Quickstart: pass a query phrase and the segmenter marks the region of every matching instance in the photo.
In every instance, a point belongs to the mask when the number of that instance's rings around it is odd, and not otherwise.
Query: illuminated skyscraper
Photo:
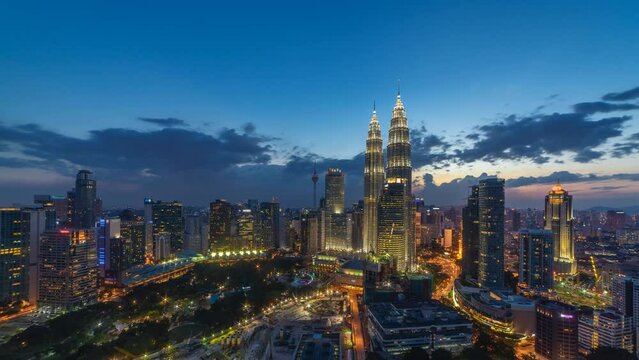
[[[478,275],[479,249],[479,186],[476,185],[471,187],[471,193],[467,200],[467,204],[462,211],[462,253],[462,276],[466,278],[477,279]]]
[[[391,255],[397,262],[397,269],[402,272],[409,266],[408,247],[408,239],[407,235],[410,231],[407,222],[410,208],[406,207],[406,180],[402,178],[387,178],[383,187],[381,195],[378,204],[378,232],[377,253],[381,255]]]
[[[94,228],[97,217],[95,213],[96,207],[96,181],[90,178],[91,172],[87,170],[80,170],[77,174],[74,192],[74,199],[72,219],[72,227],[80,229]]]
[[[340,214],[344,213],[345,202],[344,199],[344,175],[340,169],[336,168],[329,168],[325,177],[325,209],[332,214]]]
[[[176,201],[169,202],[155,201],[149,198],[144,198],[145,208],[145,230],[146,254],[147,258],[154,261],[158,261],[154,254],[158,254],[157,247],[157,240],[159,235],[163,235],[162,242],[166,241],[168,234],[168,245],[163,243],[162,248],[163,251],[169,250],[172,255],[183,250],[184,224],[184,220],[182,214],[182,204]]]
[[[248,208],[244,208],[239,212],[238,221],[238,236],[241,238],[242,246],[251,249],[256,249],[255,237],[256,239],[255,232],[256,228],[255,223],[255,215],[252,209]]]
[[[389,131],[389,138],[387,148],[387,154],[388,160],[386,172],[386,178],[395,178],[404,179],[406,184],[406,193],[411,196],[412,190],[411,184],[412,180],[411,149],[409,131],[404,107],[398,90],[396,102],[393,111],[393,116],[391,120],[391,125]]]
[[[560,184],[556,184],[545,198],[545,211],[544,215],[545,229],[552,231],[554,239],[555,272],[558,274],[576,274],[577,268],[574,252],[573,220],[572,197]]]
[[[364,221],[363,244],[365,252],[375,252],[377,240],[377,216],[378,200],[383,186],[384,174],[383,153],[381,131],[375,108],[369,125],[368,136],[366,143],[364,178]]]
[[[547,230],[529,230],[525,229],[520,231],[519,236],[520,240],[519,259],[519,286],[522,287],[537,290],[548,290],[553,288],[553,233]]]
[[[210,203],[210,222],[209,220],[210,228],[209,233],[211,250],[215,251],[222,251],[231,250],[232,228],[232,223],[234,219],[234,210],[232,205],[228,201],[218,199],[214,202]]]
[[[57,230],[49,230],[43,233],[40,248],[40,272],[38,302],[40,306],[48,306],[54,311],[72,310],[96,302],[98,293],[97,282],[97,257],[95,235],[92,230],[81,230],[59,229]]]
[[[535,356],[539,359],[548,360],[576,360],[578,357],[578,316],[577,309],[571,305],[559,302],[547,300],[538,300],[536,308]]]
[[[260,217],[259,221],[260,223],[259,230],[260,234],[259,243],[260,248],[280,248],[280,204],[275,198],[270,202],[264,202],[260,203]]]
[[[409,129],[404,106],[401,99],[399,88],[389,130],[389,136],[387,148],[387,158],[386,179],[401,179],[404,186],[404,218],[402,227],[404,227],[403,234],[404,259],[398,263],[402,265],[400,270],[410,270],[413,265],[415,257],[415,237],[414,233],[415,209],[414,201],[412,195],[412,178],[411,149]]]
[[[322,244],[324,249],[346,249],[351,247],[347,242],[347,220],[345,211],[344,194],[344,175],[340,169],[334,168],[329,168],[325,176],[325,198],[324,207],[322,210],[322,218],[324,231]]]
[[[0,300],[4,303],[8,303],[27,299],[27,276],[29,248],[29,212],[16,208],[0,208]]]
[[[504,205],[505,198],[504,189],[504,180],[497,178],[490,178],[479,181],[479,248],[478,281],[481,286],[492,288],[499,288],[504,286],[504,214],[505,210]]]

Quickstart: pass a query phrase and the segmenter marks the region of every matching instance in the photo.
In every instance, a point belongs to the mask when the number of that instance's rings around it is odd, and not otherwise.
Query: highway
[[[355,358],[355,360],[365,360],[366,355],[363,330],[359,309],[359,305],[357,299],[358,292],[351,290],[348,293],[352,317],[352,326],[353,347]]]
[[[433,257],[421,262],[427,264],[435,264],[441,266],[443,273],[447,275],[447,278],[442,281],[433,291],[432,298],[438,300],[444,298],[452,291],[454,284],[454,280],[458,277],[459,269],[454,259],[440,255]]]

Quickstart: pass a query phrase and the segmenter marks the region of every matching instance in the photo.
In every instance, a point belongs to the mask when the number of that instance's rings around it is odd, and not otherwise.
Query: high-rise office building
[[[242,247],[250,249],[256,249],[256,217],[251,208],[245,208],[240,210],[238,217],[238,234],[241,239]]]
[[[207,254],[209,251],[209,225],[206,221],[205,217],[202,214],[196,213],[185,216],[185,228],[184,239],[185,249],[187,249],[202,254]]]
[[[72,227],[78,229],[88,229],[94,227],[97,219],[96,212],[96,181],[91,178],[92,172],[85,170],[81,170],[77,173],[75,185],[73,205],[72,222]]]
[[[102,280],[107,276],[111,266],[111,242],[117,239],[121,238],[121,222],[119,218],[109,218],[105,219],[103,218],[98,220],[97,233],[97,240],[98,275]],[[115,256],[123,257],[124,253]],[[121,250],[124,251],[124,245]],[[116,245],[115,249],[119,250]]]
[[[633,343],[633,330],[631,318],[616,311],[607,309],[605,310],[594,310],[592,314],[587,314],[579,316],[578,333],[578,339],[579,351],[581,355],[586,356],[590,354],[593,350],[602,347],[624,349],[632,354],[634,348]]]
[[[92,230],[83,229],[79,230],[62,229],[48,230],[42,236],[40,247],[40,272],[38,302],[40,306],[50,307],[52,311],[61,311],[75,309],[97,301],[97,258],[95,234]]]
[[[479,186],[475,185],[471,187],[471,192],[467,200],[467,204],[462,211],[462,277],[474,279],[478,279],[479,256]]]
[[[336,214],[340,214],[344,213],[345,204],[344,195],[344,175],[340,169],[336,168],[329,168],[325,176],[325,208],[329,213]]]
[[[28,211],[24,211],[19,208],[0,208],[0,301],[7,303],[14,302],[21,300],[27,300],[28,296],[29,232],[30,228],[30,219]]]
[[[43,205],[43,208],[23,209],[28,212],[29,218],[28,240],[29,248],[28,281],[28,302],[36,305],[38,296],[39,262],[39,256],[41,236],[46,230],[53,230],[57,228],[57,217],[55,209]]]
[[[389,136],[387,148],[387,158],[386,179],[402,179],[405,187],[404,206],[405,212],[405,216],[403,224],[404,230],[404,237],[405,257],[401,265],[407,270],[412,269],[415,257],[415,233],[414,228],[415,214],[415,203],[412,194],[412,173],[411,152],[410,135],[405,110],[398,87],[398,92],[389,130]]]
[[[169,202],[155,201],[149,198],[145,198],[145,229],[146,251],[147,257],[153,261],[158,261],[159,259],[155,258],[155,254],[158,254],[156,241],[159,234],[168,235],[169,241],[167,249],[163,246],[161,254],[168,250],[171,255],[183,250],[184,221],[182,213],[182,204],[176,201]]]
[[[478,193],[479,199],[479,251],[478,274],[478,281],[481,286],[491,288],[498,288],[503,287],[504,283],[504,203],[505,199],[504,188],[504,180],[497,178],[488,178],[480,181]]]
[[[389,255],[393,257],[397,263],[397,269],[401,271],[406,270],[409,265],[408,246],[406,233],[409,232],[407,220],[409,215],[410,209],[406,207],[406,180],[402,178],[387,178],[383,187],[378,206],[378,234],[377,253],[383,255]]]
[[[354,203],[349,213],[350,217],[350,222],[349,226],[350,232],[350,240],[349,245],[352,249],[357,250],[363,250],[364,242],[363,244],[364,225],[363,227],[364,215],[364,206],[363,201],[360,200],[358,203]]]
[[[560,184],[556,184],[545,198],[544,228],[553,232],[554,238],[555,273],[559,274],[576,274],[577,268],[574,252],[573,220],[572,197]]]
[[[336,250],[349,249],[351,246],[347,242],[347,217],[344,210],[345,206],[344,199],[344,175],[340,169],[334,168],[329,168],[325,176],[325,198],[324,207],[322,210],[324,230],[323,243],[324,249],[338,249]]]
[[[377,218],[378,202],[384,182],[384,169],[383,148],[380,124],[377,119],[376,109],[374,109],[369,126],[368,135],[366,142],[364,178],[364,196],[363,241],[364,251],[367,253],[376,251],[377,235]]]
[[[576,360],[578,357],[578,314],[576,308],[570,305],[559,302],[547,300],[538,300],[536,308],[535,354],[538,359],[545,360]]]
[[[121,231],[120,231],[122,238],[128,240],[131,246],[126,249],[126,263],[128,267],[144,264],[145,260],[145,247],[144,226],[144,222],[136,219],[121,219]]]
[[[396,102],[393,111],[393,116],[391,120],[391,124],[389,130],[389,138],[387,148],[387,161],[386,178],[397,178],[405,180],[406,188],[406,194],[412,195],[412,176],[411,153],[411,148],[409,130],[405,110],[399,91],[398,92]]]
[[[611,285],[612,307],[618,311],[621,315],[629,316],[632,320],[632,329],[639,327],[639,277],[622,275],[614,275],[611,280]]]
[[[280,248],[280,204],[274,198],[272,202],[264,202],[260,203],[260,216],[259,220],[260,230],[260,237],[258,242],[260,248]]]
[[[526,230],[519,231],[520,248],[519,251],[519,287],[535,290],[545,291],[553,288],[553,269],[554,259],[553,254],[554,250],[553,245],[553,233],[547,230]]]
[[[235,219],[235,210],[232,205],[228,201],[218,199],[210,204],[210,218],[209,223],[210,227],[209,234],[211,250],[216,251],[226,251],[232,249],[232,235],[233,223]]]

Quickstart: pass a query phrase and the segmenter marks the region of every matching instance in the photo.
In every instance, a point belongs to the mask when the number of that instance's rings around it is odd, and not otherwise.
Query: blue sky
[[[90,167],[96,171],[107,204],[135,206],[143,195],[197,202],[201,199],[277,196],[292,206],[306,205],[307,178],[292,157],[320,159],[330,167],[332,160],[354,160],[363,149],[373,98],[377,104],[383,131],[387,131],[398,78],[411,127],[421,127],[449,144],[446,153],[475,146],[465,135],[477,133],[477,127],[501,121],[506,116],[571,112],[575,103],[600,101],[604,94],[629,90],[639,86],[639,4],[635,1],[564,1],[512,2],[498,1],[302,2],[72,2],[26,2],[0,3],[0,84],[0,121],[7,129],[30,123],[66,138],[92,141],[91,130],[125,129],[145,134],[162,130],[156,125],[137,118],[183,119],[189,132],[217,137],[226,128],[245,135],[243,124],[249,123],[259,145],[268,147],[269,160],[253,158],[227,162],[212,174],[194,165],[188,169],[171,168],[172,178],[136,159],[134,168],[103,163],[109,158],[75,160],[57,153],[39,156],[42,148],[23,154],[34,141],[3,138],[5,165],[0,175],[0,202],[28,202],[34,190],[62,192],[77,167]],[[574,147],[554,151],[545,163],[526,157],[493,160],[452,161],[444,168],[427,162],[414,175],[432,174],[433,184],[423,194],[442,204],[460,203],[463,194],[445,197],[435,190],[457,178],[497,173],[509,179],[524,176],[543,177],[557,171],[603,175],[639,172],[636,151],[616,157],[608,155],[615,145],[639,131],[634,117],[612,126],[621,133],[598,140],[593,150],[607,153],[586,162],[574,162]],[[593,197],[589,189],[574,185],[592,199],[583,206],[604,202],[626,206],[639,201],[634,180],[607,196]],[[300,170],[282,177],[300,185],[279,188],[279,182],[249,183],[259,177],[276,177],[274,166]],[[534,206],[541,190],[519,188],[511,198],[513,206]],[[637,116],[637,110],[595,113],[587,119],[594,121],[610,116]],[[359,174],[348,174],[351,202],[360,196]],[[189,157],[188,142],[176,152]],[[16,163],[26,157],[45,161]],[[188,184],[189,191],[175,189],[177,184]],[[196,176],[206,178],[202,184],[190,181]],[[141,180],[130,175],[134,172],[147,175]],[[244,185],[227,184],[228,177]],[[162,158],[149,160],[157,167]],[[234,174],[218,174],[235,168]],[[34,178],[26,185],[24,177]]]

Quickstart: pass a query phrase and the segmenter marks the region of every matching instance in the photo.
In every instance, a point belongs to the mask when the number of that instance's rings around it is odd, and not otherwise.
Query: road
[[[352,329],[353,345],[355,360],[365,360],[366,355],[363,331],[361,319],[359,309],[359,305],[357,299],[358,292],[352,290],[348,292],[348,295],[352,317]]]
[[[459,269],[454,260],[454,259],[440,255],[430,258],[423,263],[428,264],[435,264],[441,266],[442,272],[447,275],[447,278],[442,281],[433,292],[432,297],[434,299],[439,300],[446,297],[452,290],[454,285],[454,280],[458,277]]]

